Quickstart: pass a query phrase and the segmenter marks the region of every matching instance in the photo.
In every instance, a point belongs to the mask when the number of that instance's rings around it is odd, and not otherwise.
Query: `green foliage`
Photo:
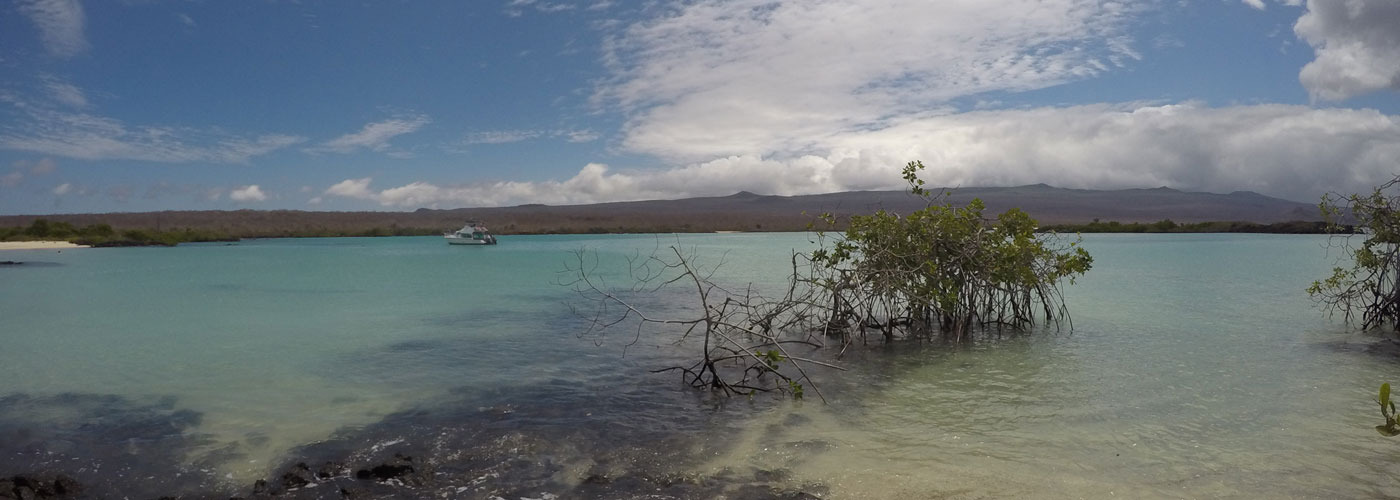
[[[66,222],[46,220],[41,218],[34,221],[27,227],[0,228],[0,240],[9,241],[42,240],[64,240],[79,244],[99,247],[116,246],[174,246],[181,242],[236,241],[236,238],[222,232],[187,229],[160,231],[145,229],[128,229],[119,232],[108,224],[100,223],[77,228]]]
[[[1341,222],[1349,218],[1355,221],[1355,230],[1366,237],[1359,246],[1354,246],[1352,237],[1340,240],[1350,262],[1335,267],[1329,277],[1314,282],[1307,290],[1309,295],[1331,312],[1342,312],[1346,321],[1351,322],[1359,317],[1362,330],[1388,326],[1394,331],[1400,331],[1400,289],[1396,284],[1400,276],[1400,196],[1393,192],[1400,181],[1399,176],[1365,195],[1357,194],[1342,197],[1330,194],[1324,195],[1319,207],[1332,232],[1352,234],[1351,226],[1345,226]]]
[[[1065,315],[1058,288],[1060,280],[1081,275],[1092,267],[1092,257],[1075,241],[1063,246],[1036,234],[1036,221],[1019,209],[1011,209],[990,220],[984,217],[985,206],[978,198],[959,208],[928,193],[917,173],[924,168],[921,162],[911,162],[902,170],[911,192],[927,199],[926,207],[905,216],[881,210],[870,216],[852,216],[848,230],[831,246],[814,251],[809,259],[821,275],[820,283],[833,293],[836,306],[831,323],[838,325],[878,326],[890,338],[896,325],[909,324],[928,332],[932,326],[960,337],[973,326],[991,324],[1022,328],[1034,325],[1037,305],[1048,321]]]
[[[1376,426],[1376,430],[1381,434],[1389,437],[1392,436],[1400,435],[1400,426],[1397,425],[1396,416],[1396,405],[1390,398],[1390,385],[1387,383],[1383,383],[1380,388],[1377,401],[1380,407],[1385,423],[1384,425]]]
[[[759,351],[759,358],[768,370],[777,370],[779,363],[783,362],[786,359],[779,350],[775,349],[764,351]]]
[[[898,334],[913,336],[942,332],[960,339],[976,326],[1023,328],[1068,318],[1059,286],[1090,270],[1093,258],[1075,241],[1061,241],[1057,235],[1036,234],[1037,222],[1020,209],[1011,209],[991,219],[984,216],[985,205],[978,199],[958,208],[926,190],[918,174],[924,165],[911,161],[902,172],[911,192],[927,200],[925,207],[905,216],[885,211],[850,218],[847,229],[809,254],[793,253],[788,284],[772,297],[753,287],[729,287],[709,281],[715,268],[702,265],[675,245],[667,252],[628,258],[632,285],[621,290],[608,286],[597,272],[598,263],[580,250],[566,268],[562,284],[573,288],[593,306],[576,311],[589,325],[584,335],[600,335],[614,328],[634,329],[633,342],[649,327],[678,333],[681,339],[699,335],[699,355],[693,363],[658,370],[680,372],[683,383],[728,395],[747,395],[767,391],[784,392],[800,400],[808,387],[823,400],[819,387],[808,375],[808,367],[841,368],[797,350],[827,348],[830,338],[839,338],[842,352],[858,333],[863,340],[868,329],[879,329],[888,341]],[[629,300],[677,284],[687,287],[699,303],[677,317],[650,317]],[[840,227],[830,214],[821,217],[833,227]]]
[[[61,222],[51,222],[45,219],[36,219],[29,227],[24,230],[25,235],[35,238],[60,238],[68,235],[72,233],[72,229],[71,225]]]
[[[789,392],[794,399],[803,399],[804,393],[804,389],[802,384],[794,380],[788,380],[789,389],[788,387]]]

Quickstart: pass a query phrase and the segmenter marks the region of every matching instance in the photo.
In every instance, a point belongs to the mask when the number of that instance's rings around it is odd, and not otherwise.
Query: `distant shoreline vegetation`
[[[1096,219],[1088,224],[1064,224],[1043,226],[1038,229],[1042,232],[1077,233],[1257,233],[1280,234],[1324,234],[1340,232],[1347,235],[1355,231],[1351,226],[1344,226],[1330,230],[1327,223],[1320,221],[1294,221],[1266,224],[1243,222],[1218,221],[1180,224],[1168,219],[1150,223],[1123,223],[1116,221],[1103,222]]]
[[[140,228],[115,229],[109,224],[99,223],[80,226],[41,218],[35,220],[28,226],[0,227],[0,241],[58,240],[96,247],[165,246],[196,242],[235,242],[245,238],[379,237],[400,236],[438,236],[444,231],[440,228],[402,227],[397,226],[362,229],[335,229],[311,227],[299,229],[275,229],[260,230],[249,228],[238,231],[187,228],[172,229]],[[1096,220],[1086,224],[1058,224],[1039,227],[1039,232],[1078,233],[1261,233],[1284,234],[1324,234],[1329,232],[1325,222],[1295,221],[1267,224],[1244,222],[1220,222],[1178,223],[1165,219],[1150,223],[1127,223]],[[649,233],[711,233],[724,228],[701,227],[688,224],[655,226],[591,226],[579,228],[508,228],[498,234],[626,234]],[[786,225],[770,225],[767,231],[780,232],[804,232],[810,228],[791,228]],[[1353,229],[1345,225],[1340,232],[1348,234]],[[752,230],[765,231],[760,225]]]
[[[189,242],[232,242],[240,239],[223,232],[184,228],[175,230],[130,229],[119,231],[104,223],[76,227],[66,222],[37,219],[27,227],[0,228],[0,241],[40,241],[45,240],[68,241],[76,244],[97,247],[168,246]]]

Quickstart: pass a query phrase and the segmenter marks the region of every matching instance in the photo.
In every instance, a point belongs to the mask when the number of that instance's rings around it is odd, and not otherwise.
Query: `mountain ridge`
[[[730,195],[664,200],[642,200],[569,205],[526,204],[517,206],[438,209],[425,208],[399,212],[345,212],[286,210],[178,211],[84,214],[20,215],[0,216],[0,226],[26,226],[38,217],[78,225],[105,223],[117,228],[186,228],[224,231],[244,237],[319,234],[350,234],[374,228],[415,228],[420,231],[454,229],[467,219],[485,220],[498,233],[694,232],[718,230],[743,231],[803,231],[824,212],[841,218],[883,210],[906,214],[925,206],[925,200],[906,191],[861,191],[785,196],[741,191]],[[1266,224],[1296,220],[1321,220],[1316,206],[1246,191],[1226,194],[1182,191],[1167,187],[1106,190],[1060,188],[1041,184],[1006,187],[932,188],[928,191],[955,205],[963,205],[975,198],[982,199],[989,217],[1012,208],[1020,208],[1043,224],[1076,224],[1094,221],[1153,222],[1168,218],[1180,223],[1234,221]]]

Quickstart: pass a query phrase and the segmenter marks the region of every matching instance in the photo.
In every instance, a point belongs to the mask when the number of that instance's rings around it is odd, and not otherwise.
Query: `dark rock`
[[[23,262],[17,261],[0,261],[0,266],[11,265],[19,265],[23,264]]]
[[[316,472],[316,478],[324,480],[340,476],[346,473],[347,469],[343,464],[334,462],[325,462]]]
[[[252,494],[255,496],[263,496],[271,494],[271,490],[268,484],[265,480],[259,479],[254,484]]]
[[[292,468],[282,475],[280,482],[281,486],[285,489],[291,489],[300,488],[312,483],[316,482],[316,478],[307,465],[304,462],[295,464]]]
[[[60,474],[55,479],[53,485],[53,489],[56,495],[61,496],[76,496],[81,494],[83,489],[82,485],[74,479],[68,476]]]
[[[415,472],[413,458],[396,453],[394,457],[369,469],[361,469],[356,474],[356,478],[364,480],[375,480],[380,482],[384,482],[393,479],[402,478]]]
[[[585,478],[583,481],[584,484],[608,484],[612,482],[611,478],[604,474],[592,474]]]
[[[75,480],[65,475],[60,474],[55,476],[18,475],[0,480],[0,499],[10,500],[51,499],[76,497],[82,493],[82,486]]]

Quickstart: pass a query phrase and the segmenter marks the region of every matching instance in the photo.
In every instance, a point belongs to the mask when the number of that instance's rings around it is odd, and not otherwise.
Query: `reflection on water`
[[[648,370],[681,360],[687,348],[654,338],[624,349],[621,338],[579,339],[579,321],[567,312],[568,291],[552,284],[573,249],[594,248],[605,265],[622,266],[624,256],[677,242],[723,265],[716,279],[729,283],[780,284],[791,248],[811,248],[807,235],[504,237],[498,247],[465,253],[431,238],[250,241],[241,245],[75,251],[43,256],[60,264],[0,276],[0,340],[8,354],[0,368],[0,467],[0,475],[48,463],[32,452],[50,452],[83,463],[141,462],[145,474],[176,470],[185,475],[159,487],[244,492],[253,479],[276,473],[290,460],[371,462],[394,452],[416,455],[443,473],[421,495],[477,493],[609,497],[662,489],[692,499],[744,491],[808,491],[839,498],[1086,497],[1343,497],[1400,495],[1395,441],[1376,436],[1373,391],[1381,382],[1400,380],[1395,357],[1365,352],[1375,339],[1348,331],[1314,309],[1302,289],[1332,265],[1318,237],[1253,235],[1102,235],[1085,239],[1096,268],[1066,292],[1075,328],[981,338],[964,346],[914,342],[856,347],[841,360],[849,372],[817,374],[831,405],[766,398],[717,401]],[[658,310],[681,311],[688,304],[680,293],[649,297]],[[88,468],[81,479],[125,492],[109,474]]]

